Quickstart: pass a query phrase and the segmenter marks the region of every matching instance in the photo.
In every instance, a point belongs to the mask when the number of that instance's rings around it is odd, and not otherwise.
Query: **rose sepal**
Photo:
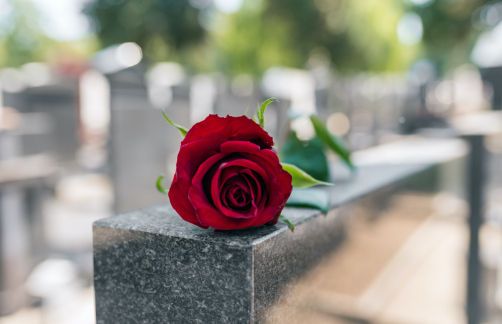
[[[253,116],[253,120],[259,124],[263,129],[265,125],[264,117],[264,113],[268,105],[272,102],[277,101],[279,100],[273,97],[266,100],[262,103],[261,108],[258,105],[256,119]]]
[[[317,180],[301,169],[294,165],[282,162],[281,161],[282,168],[292,176],[292,186],[298,188],[305,188],[310,187],[316,185],[321,185],[332,186],[335,184],[331,183]]]
[[[169,118],[165,112],[166,111],[162,111],[162,113],[167,122],[173,126],[178,129],[178,130],[184,139],[186,135],[188,133],[188,129],[180,125],[175,123]]]
[[[164,176],[162,173],[158,178],[156,182],[156,185],[157,189],[160,193],[167,194],[168,194],[168,190],[162,186],[162,181],[164,177]]]
[[[294,233],[295,227],[293,223],[282,215],[280,215],[279,218],[281,220],[287,224],[292,232]]]

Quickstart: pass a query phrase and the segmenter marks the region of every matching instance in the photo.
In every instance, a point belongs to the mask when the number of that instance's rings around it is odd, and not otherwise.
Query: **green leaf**
[[[168,190],[164,188],[162,184],[162,179],[163,181],[164,176],[162,173],[158,178],[156,184],[157,189],[160,193],[167,194],[168,194]]]
[[[329,168],[327,158],[324,149],[324,143],[317,137],[309,141],[303,141],[299,140],[294,132],[290,132],[287,140],[281,147],[280,153],[281,161],[298,167],[306,172],[316,179],[323,181],[329,181]]]
[[[317,189],[311,188],[306,189],[294,188],[287,202],[286,201],[286,206],[291,207],[303,207],[319,209],[325,213],[329,212],[329,197],[328,193],[324,190]]]
[[[280,162],[284,170],[291,174],[292,178],[292,186],[300,188],[304,187],[308,187],[316,185],[326,185],[330,186],[334,185],[331,183],[320,181],[315,179],[311,176],[296,166],[291,164]]]
[[[326,128],[324,124],[320,118],[316,116],[310,116],[313,125],[316,133],[319,138],[325,142],[332,151],[339,155],[342,160],[354,171],[355,167],[352,162],[350,156],[350,151],[346,147],[341,138],[332,135]]]
[[[260,125],[263,129],[265,125],[264,117],[264,113],[267,107],[271,102],[276,101],[278,102],[278,99],[274,98],[269,98],[262,103],[261,108],[258,105],[257,112],[257,117],[259,125]]]
[[[175,123],[169,118],[165,112],[166,111],[162,111],[163,115],[167,122],[171,124],[173,126],[178,129],[181,134],[183,138],[185,137],[188,131],[189,130],[184,127]]]
[[[295,228],[292,222],[283,216],[281,214],[279,217],[280,221],[281,220],[288,224],[289,227],[292,232],[294,233],[294,230]]]

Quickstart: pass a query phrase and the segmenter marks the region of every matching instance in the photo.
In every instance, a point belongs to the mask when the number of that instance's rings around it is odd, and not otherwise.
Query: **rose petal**
[[[216,115],[209,115],[206,119],[196,124],[189,130],[181,144],[185,145],[189,143],[213,134],[218,133],[224,135],[229,141],[249,141],[254,142],[262,148],[270,149],[273,144],[273,138],[257,124],[253,121],[245,116],[233,117],[232,116],[220,117]]]
[[[291,176],[282,169],[276,153],[271,150],[272,138],[255,123],[244,116],[222,118],[212,114],[203,121],[194,125],[183,141],[178,158],[177,169],[169,195],[172,205],[184,219],[194,224],[205,228],[209,226],[224,230],[237,229],[267,224],[275,224],[291,192]]]
[[[227,182],[230,178],[239,176],[240,172],[245,169],[241,166],[230,166],[220,170],[219,182],[220,186]],[[215,173],[219,171],[217,170],[221,168],[221,163]],[[233,161],[228,159],[227,159],[226,161]],[[234,159],[231,156],[230,159]],[[214,175],[211,180],[211,182],[214,177]],[[223,160],[222,163],[224,163]]]
[[[182,179],[176,179],[176,175],[169,190],[168,196],[172,207],[173,207],[183,220],[198,226],[205,228],[208,226],[203,226],[198,219],[195,212],[194,208],[188,198],[188,192],[191,186],[191,181]]]
[[[272,225],[276,224],[287,200],[288,200],[292,190],[292,184],[291,186],[292,179],[291,175],[287,172],[282,169],[278,176],[278,182],[273,184],[273,190],[269,194],[269,199],[267,203],[266,207],[260,215],[252,226],[260,226],[264,224]]]
[[[258,210],[257,202],[252,201],[252,206],[249,210],[245,212],[232,210],[229,206],[221,201],[222,197],[220,193],[225,182],[232,177],[237,175],[239,171],[247,168],[253,170],[258,173],[259,176],[264,178],[263,182],[267,188],[271,186],[267,177],[267,173],[258,165],[251,161],[244,159],[239,155],[235,156],[231,155],[213,166],[218,168],[216,172],[212,175],[210,192],[213,204],[220,212],[229,217],[244,217],[242,218],[256,217]],[[198,194],[194,190],[194,195]]]
[[[257,213],[257,208],[256,203],[252,200],[250,200],[250,205],[249,209],[245,210],[236,210],[231,208],[226,201],[222,203],[222,199],[227,198],[220,195],[217,198],[214,190],[211,192],[215,206],[221,213],[228,217],[237,218],[251,218],[256,217]],[[233,186],[234,185],[238,186],[239,188],[248,192],[248,194],[250,190],[248,187],[247,183],[244,178],[241,176],[231,178],[225,185]],[[218,182],[217,175],[216,173],[212,183]]]
[[[239,174],[238,175],[231,178],[226,181],[222,186],[236,186],[241,189],[245,191],[248,194],[250,194],[250,190],[251,191],[246,180]]]
[[[248,159],[256,163],[266,170],[268,175],[269,179],[275,180],[277,175],[282,169],[277,155],[274,151],[266,149],[260,150],[259,146],[249,142],[233,141],[223,143],[220,147],[220,151],[227,153],[239,153]]]
[[[281,170],[278,176],[278,184],[283,188],[285,196],[284,197],[284,205],[287,200],[288,200],[293,189],[292,182],[292,176],[287,171],[283,170]]]
[[[214,208],[217,209],[225,215],[230,217],[241,218],[250,218],[255,217],[257,208],[253,203],[248,212],[238,212],[224,206],[221,202],[220,190],[221,191],[219,180],[221,172],[228,169],[231,170],[236,167],[240,170],[244,167],[256,169],[257,172],[262,174],[262,176],[266,176],[266,172],[262,170],[259,166],[252,162],[244,159],[240,156],[236,156],[224,157],[227,155],[223,153],[218,153],[210,158],[202,164],[194,177],[192,181],[192,185],[189,189],[189,201],[195,208],[194,200],[196,200],[200,203],[198,208],[202,208],[200,204],[204,203],[208,205],[206,209]],[[204,174],[211,173],[207,171],[213,167],[218,168],[216,172],[212,176],[210,192],[210,196],[207,195],[203,185]],[[231,171],[227,177],[234,175]],[[199,214],[195,213],[200,222]],[[242,180],[244,184],[246,182]]]
[[[266,190],[264,190],[264,193],[262,197],[262,190],[261,192],[262,184],[255,178],[249,179],[249,175],[247,173],[253,174],[253,171],[252,171],[248,169],[241,172],[246,180],[249,181],[251,189],[253,190],[252,186],[254,182],[256,186],[256,198],[252,197],[257,207],[256,215],[260,215],[262,213],[265,207],[267,200]]]
[[[247,169],[243,169],[240,173],[244,178],[247,182],[251,192],[252,197],[255,202],[260,203],[262,196],[262,185],[263,185],[256,177],[252,170]]]
[[[283,209],[285,204],[289,198],[293,188],[292,185],[292,176],[287,172],[283,170],[280,171],[278,178],[278,184],[282,187],[284,192],[284,196],[283,203],[279,210],[271,221],[267,222],[268,225],[274,225],[276,224]]]
[[[191,179],[197,171],[202,163],[212,156],[218,153],[221,144],[228,140],[221,134],[213,134],[182,146],[178,155],[176,167],[176,172],[179,178],[187,178]]]
[[[252,153],[256,153],[260,151],[260,147],[257,145],[247,141],[229,141],[220,145],[220,152],[225,153],[232,153],[236,152],[240,153],[243,152]]]
[[[282,169],[279,159],[276,153],[271,150],[265,149],[255,153],[249,153],[243,152],[242,155],[246,158],[251,160],[259,164],[265,169],[265,166],[261,165],[264,163],[271,168],[271,172],[276,176]]]
[[[170,201],[172,206],[184,220],[198,226],[208,228],[199,223],[194,209],[188,198],[188,193],[192,183],[192,178],[202,162],[206,160],[217,153],[221,144],[228,140],[220,134],[214,134],[182,146],[179,153],[176,168],[176,173],[173,179],[168,195]]]
[[[255,222],[255,218],[233,218],[224,216],[222,213],[215,208],[211,206],[211,207],[205,202],[202,196],[198,195],[193,195],[193,191],[196,190],[194,186],[192,186],[189,191],[189,198],[192,203],[198,218],[200,222],[203,226],[212,227],[216,229],[223,230],[232,230],[246,228]]]
[[[243,169],[247,168],[257,172],[262,179],[267,189],[270,190],[270,183],[268,175],[261,166],[254,162],[243,158],[239,156],[235,157],[229,157],[221,161],[216,172],[213,177],[211,185],[211,194],[213,195],[213,199],[215,199],[214,194],[219,194],[219,190],[220,182],[222,178],[220,175],[223,171],[224,173],[227,168],[233,172],[236,172],[234,168],[230,168],[235,166],[240,167]]]
[[[255,220],[252,226],[260,226],[266,223],[273,222],[276,217],[278,218],[284,206],[285,202],[284,197],[285,197],[284,192],[282,188],[279,184],[275,183],[274,182],[273,187],[272,194],[269,195],[269,200],[266,205],[263,211]]]
[[[243,189],[236,185],[232,185],[225,188],[222,192],[220,196],[223,203],[227,208],[245,208],[251,205],[251,199],[250,194],[244,191]]]
[[[217,153],[202,163],[199,167],[196,173],[192,179],[192,184],[195,185],[201,185],[204,178],[207,174],[210,168],[214,166],[214,164],[226,157],[229,155],[227,154],[221,153]]]

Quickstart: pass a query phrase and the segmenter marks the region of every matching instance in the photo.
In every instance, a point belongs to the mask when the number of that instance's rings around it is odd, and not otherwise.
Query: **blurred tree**
[[[459,65],[470,61],[470,56],[472,48],[480,31],[473,23],[476,14],[485,4],[500,2],[489,0],[433,0],[427,1],[421,5],[414,5],[408,1],[408,9],[419,14],[422,20],[424,32],[422,41],[425,48],[425,52],[423,56],[433,61],[442,73]]]
[[[454,67],[470,61],[472,47],[480,31],[473,22],[477,15],[487,15],[488,6],[501,1],[481,0],[279,0],[267,0],[259,1],[247,0],[239,12],[226,18],[225,28],[213,32],[221,51],[220,66],[234,73],[244,72],[258,74],[273,65],[281,65],[303,68],[313,53],[317,54],[321,53],[331,61],[341,71],[361,70],[372,71],[393,71],[406,69],[413,61],[423,58],[431,59],[442,73]],[[398,38],[397,27],[401,19],[410,12],[414,12],[420,16],[423,31],[422,40],[415,44],[402,44]]]
[[[199,23],[199,9],[191,6],[187,0],[97,0],[89,3],[84,10],[94,21],[97,35],[101,42],[103,47],[124,42],[134,42],[141,46],[151,59],[159,61],[176,58],[182,60],[179,54],[184,49],[189,48],[202,42],[204,38],[205,31]],[[203,1],[192,0],[192,2],[204,5]]]
[[[205,0],[93,0],[85,11],[95,22],[97,34],[103,46],[129,41],[137,42],[153,61],[166,60],[175,60],[200,70],[216,69],[232,74],[247,73],[259,75],[272,66],[281,65],[300,68],[304,68],[313,56],[331,61],[339,71],[365,70],[370,71],[396,71],[405,69],[418,58],[431,58],[437,65],[450,67],[468,61],[473,42],[478,32],[470,21],[474,12],[489,0],[243,0],[242,7],[234,13],[226,13],[218,7],[218,1]],[[412,11],[421,17],[423,29],[423,40],[414,43],[403,44],[398,37],[397,26],[403,16]]]
[[[5,66],[16,67],[29,62],[46,60],[47,52],[54,46],[56,42],[52,40],[40,32],[37,18],[39,14],[32,4],[26,1],[16,0],[8,0],[5,4],[2,20],[0,26],[0,66]]]
[[[18,67],[26,63],[33,62],[62,61],[80,61],[97,48],[95,38],[91,37],[75,41],[67,42],[63,42],[55,40],[47,36],[42,30],[40,21],[41,15],[40,11],[34,6],[32,2],[24,0],[0,0],[0,67]]]
[[[332,61],[339,70],[372,70],[377,71],[406,69],[418,47],[406,47],[399,43],[396,34],[396,24],[405,9],[403,3],[395,0],[319,0],[312,1],[300,0],[268,0],[258,6],[252,1],[246,1],[243,7],[238,13],[227,17],[226,30],[213,32],[221,51],[223,68],[235,73],[245,73],[259,74],[271,66],[277,65],[304,68],[312,54],[322,54],[327,59]]]

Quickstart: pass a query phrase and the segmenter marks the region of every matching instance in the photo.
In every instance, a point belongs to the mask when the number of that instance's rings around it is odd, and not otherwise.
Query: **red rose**
[[[194,125],[188,132],[182,142],[178,156],[175,175],[169,191],[170,203],[184,220],[203,228],[211,227],[222,230],[229,230],[260,226],[264,224],[276,224],[283,208],[292,191],[292,176],[281,168],[277,154],[272,150],[273,140],[259,125],[245,116],[237,117],[228,116],[224,118],[211,114],[204,120]]]

